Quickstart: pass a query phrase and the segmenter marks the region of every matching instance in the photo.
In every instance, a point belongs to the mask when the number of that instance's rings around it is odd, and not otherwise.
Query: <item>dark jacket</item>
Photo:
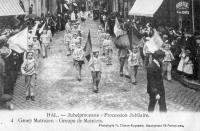
[[[149,93],[151,95],[155,95],[159,94],[160,95],[164,95],[165,93],[163,81],[162,72],[161,68],[157,66],[155,62],[152,62],[147,68],[147,93]]]

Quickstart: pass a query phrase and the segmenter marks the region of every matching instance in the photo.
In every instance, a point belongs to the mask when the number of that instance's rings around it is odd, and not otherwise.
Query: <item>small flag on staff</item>
[[[37,21],[35,25],[32,29],[32,35],[36,35],[36,32],[38,28],[39,22]]]
[[[40,29],[39,31],[40,35],[43,31],[44,29],[45,31],[47,27],[45,26],[47,26],[46,21]]]
[[[85,46],[83,50],[85,51],[85,56],[88,62],[90,60],[92,51],[92,45],[91,40],[90,29],[88,35],[88,36]]]
[[[123,31],[120,27],[119,20],[118,22],[117,16],[115,20],[114,33],[116,36],[117,37],[121,35],[123,35],[124,32]]]

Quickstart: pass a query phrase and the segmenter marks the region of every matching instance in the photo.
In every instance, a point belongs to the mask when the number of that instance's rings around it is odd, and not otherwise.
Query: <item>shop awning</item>
[[[164,0],[136,0],[136,1],[133,6],[131,10],[129,11],[129,15],[141,16],[152,17],[153,17],[155,13],[161,5],[163,1]]]
[[[20,15],[25,14],[25,13],[21,7],[19,3],[19,0],[0,0],[0,16],[7,16],[16,15]]]

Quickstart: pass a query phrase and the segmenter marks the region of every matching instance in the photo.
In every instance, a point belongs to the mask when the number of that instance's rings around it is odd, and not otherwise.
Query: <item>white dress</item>
[[[192,75],[193,73],[193,64],[191,60],[190,61],[189,57],[186,57],[184,62],[183,71],[184,73]]]
[[[180,55],[181,59],[178,65],[178,66],[177,70],[183,72],[184,63],[185,59],[185,55],[186,57],[185,53],[181,53]]]
[[[75,15],[75,13],[73,11],[71,14],[71,21],[75,21],[76,20]]]

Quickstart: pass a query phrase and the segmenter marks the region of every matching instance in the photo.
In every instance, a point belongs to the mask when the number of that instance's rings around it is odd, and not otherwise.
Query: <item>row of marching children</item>
[[[77,79],[79,81],[81,81],[81,72],[82,66],[84,63],[84,53],[83,49],[81,45],[82,39],[82,33],[81,26],[79,21],[68,21],[65,26],[64,41],[65,46],[66,44],[67,52],[67,56],[72,56],[73,58],[73,65],[76,69]]]
[[[37,85],[37,73],[39,66],[41,56],[43,59],[48,57],[48,51],[50,48],[50,44],[52,41],[52,34],[50,28],[46,29],[48,30],[42,30],[40,35],[38,36],[30,31],[29,30],[28,41],[28,47],[26,51],[24,52],[23,63],[21,67],[21,71],[22,73],[25,77],[25,87],[26,91],[25,96],[26,94],[26,100],[32,99],[30,100],[35,101],[35,98],[34,89]]]
[[[73,66],[75,67],[77,80],[80,81],[82,80],[81,75],[82,65],[86,63],[87,60],[91,73],[93,84],[93,91],[98,94],[99,89],[99,85],[101,77],[102,69],[101,65],[102,63],[100,58],[100,54],[101,55],[105,56],[107,66],[108,65],[112,65],[112,43],[111,36],[108,34],[104,32],[102,27],[100,27],[97,34],[99,43],[99,49],[94,49],[92,48],[90,32],[89,30],[87,41],[85,45],[82,44],[82,32],[80,22],[67,22],[65,27],[64,42],[66,45],[67,50],[67,54],[68,56],[72,56],[73,60]]]

